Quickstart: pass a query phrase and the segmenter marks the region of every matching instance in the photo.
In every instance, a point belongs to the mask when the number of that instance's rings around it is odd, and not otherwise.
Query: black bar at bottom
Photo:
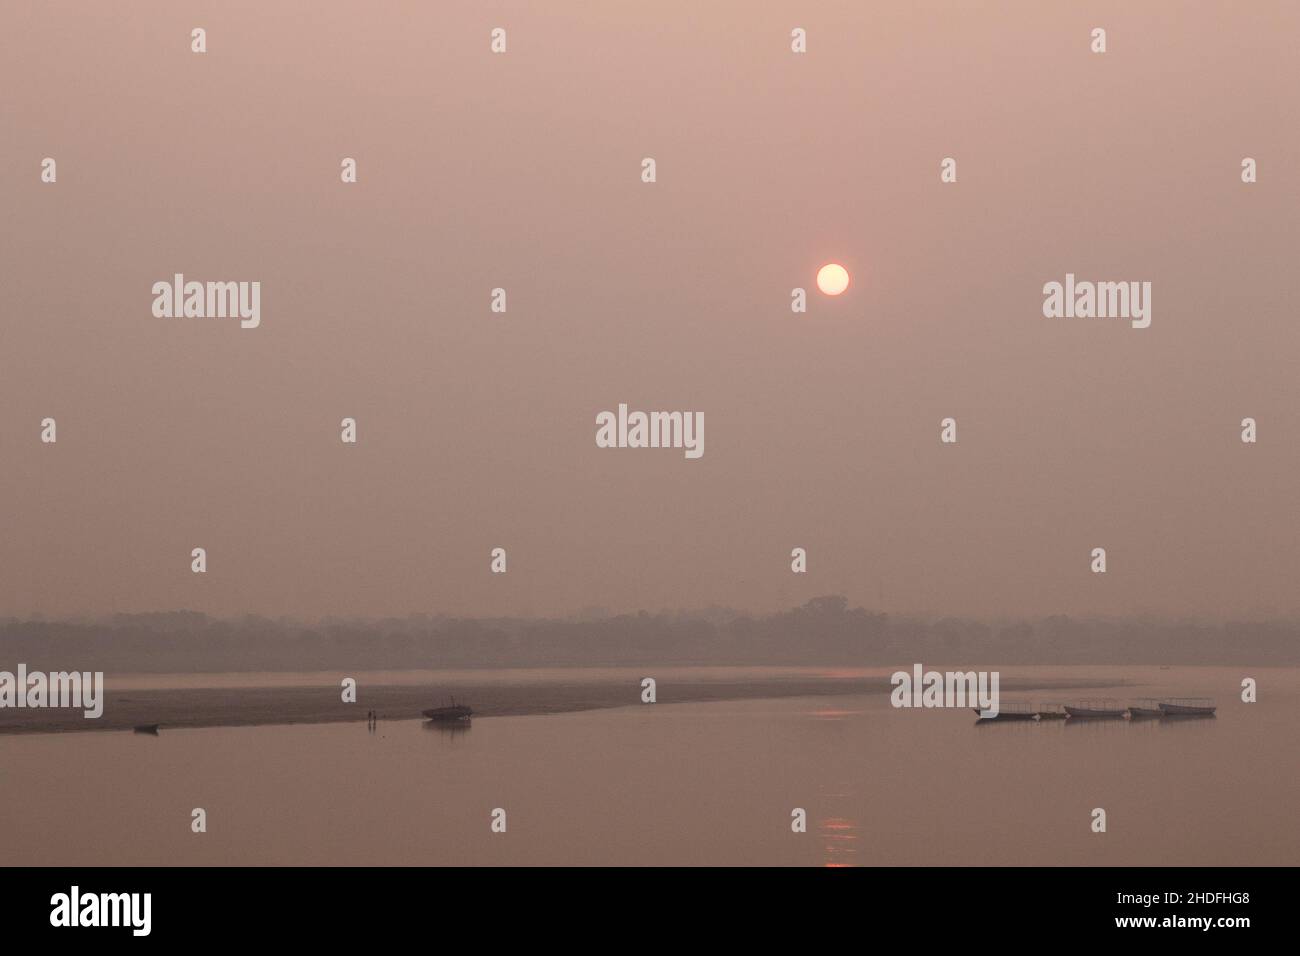
[[[11,868],[0,871],[0,912],[6,943],[33,936],[77,944],[144,941],[216,943],[282,939],[296,944],[396,940],[404,934],[448,946],[465,931],[496,944],[523,932],[534,944],[558,936],[570,941],[623,926],[634,936],[683,942],[683,934],[726,932],[729,941],[769,941],[771,932],[804,929],[822,940],[826,935],[867,938],[896,929],[912,936],[952,928],[979,928],[969,943],[1045,942],[1043,931],[1059,943],[1079,937],[1130,937],[1140,943],[1198,937],[1230,944],[1257,930],[1285,930],[1284,904],[1296,879],[1294,868],[973,868],[911,869],[720,869],[148,868]]]

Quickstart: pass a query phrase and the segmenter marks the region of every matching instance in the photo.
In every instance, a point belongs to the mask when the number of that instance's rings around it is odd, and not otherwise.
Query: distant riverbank
[[[358,678],[357,703],[343,703],[338,682],[301,686],[301,675],[263,675],[257,686],[225,687],[129,687],[116,690],[110,674],[102,717],[85,720],[80,710],[40,709],[0,709],[0,734],[128,730],[140,725],[161,724],[164,729],[207,727],[364,721],[369,710],[377,711],[381,720],[416,719],[423,710],[448,703],[452,694],[480,717],[561,713],[641,704],[640,671],[618,674],[606,669],[593,669],[589,678],[570,668],[556,676],[538,672],[512,671],[508,676],[458,671],[454,679],[415,684],[385,675],[392,683],[376,683]],[[739,676],[734,669],[688,668],[644,669],[644,676],[656,676],[657,704],[772,698],[809,697],[886,693],[891,689],[888,676],[877,675],[794,672],[784,675],[765,668],[759,674]],[[1002,695],[1108,686],[1115,682],[1095,679],[1010,679],[1003,675]],[[265,686],[280,676],[286,686]]]

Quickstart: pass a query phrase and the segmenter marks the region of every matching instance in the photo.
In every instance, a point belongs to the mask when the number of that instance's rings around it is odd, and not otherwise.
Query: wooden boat
[[[1153,699],[1139,699],[1130,703],[1128,711],[1130,719],[1150,718],[1163,716],[1163,712],[1160,708],[1160,701]]]
[[[423,716],[432,721],[442,722],[469,721],[472,716],[472,709],[465,705],[456,705],[453,696],[451,705],[422,711]]]
[[[1092,699],[1082,700],[1073,704],[1066,704],[1064,708],[1069,717],[1074,718],[1094,719],[1105,718],[1123,718],[1126,709],[1117,701],[1109,698],[1104,699]]]
[[[138,725],[133,728],[133,733],[142,734],[157,735],[161,724],[153,723],[155,724]]]
[[[1215,714],[1216,707],[1213,701],[1207,698],[1173,698],[1160,702],[1159,706],[1164,716],[1211,716]]]

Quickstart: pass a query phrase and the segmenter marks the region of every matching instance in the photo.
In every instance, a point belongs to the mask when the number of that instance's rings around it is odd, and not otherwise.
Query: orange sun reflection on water
[[[861,827],[854,821],[841,817],[832,817],[819,821],[818,830],[824,843],[825,857],[824,867],[831,868],[849,867],[858,865],[858,844]]]

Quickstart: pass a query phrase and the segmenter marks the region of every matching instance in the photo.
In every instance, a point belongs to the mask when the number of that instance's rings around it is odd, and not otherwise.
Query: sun
[[[820,291],[831,296],[836,296],[842,293],[848,288],[850,280],[847,270],[837,263],[830,263],[821,267],[817,274],[817,285]]]

